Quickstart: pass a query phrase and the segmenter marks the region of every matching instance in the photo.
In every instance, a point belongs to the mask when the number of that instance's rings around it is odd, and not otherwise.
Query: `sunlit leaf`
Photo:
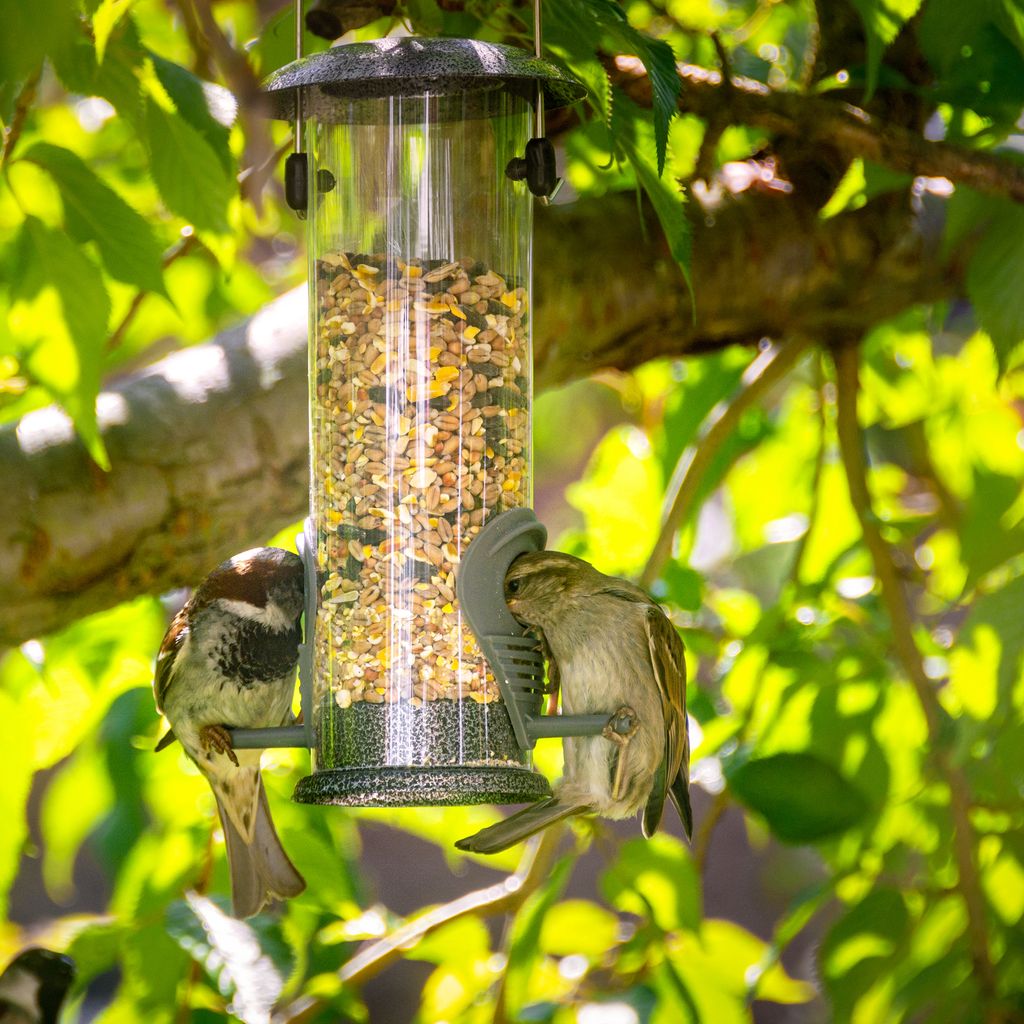
[[[9,890],[18,869],[22,847],[28,836],[26,808],[33,774],[31,751],[31,736],[34,723],[27,721],[18,701],[12,694],[15,674],[22,678],[22,685],[30,682],[35,672],[19,652],[11,652],[0,663],[0,746],[9,760],[0,789],[0,814],[6,826],[0,830],[0,917],[6,918]]]
[[[138,0],[101,0],[92,16],[92,24],[98,62],[102,63],[105,55],[106,46],[111,34],[121,20],[130,10]]]
[[[180,115],[165,109],[150,98],[146,104],[145,129],[153,177],[168,208],[193,224],[200,230],[222,235],[228,231],[227,211],[228,203],[237,192],[237,187],[210,143]]]
[[[173,102],[178,114],[207,142],[217,155],[224,171],[230,177],[238,170],[229,146],[229,130],[237,115],[237,101],[227,89],[209,82],[204,82],[180,65],[154,54],[149,54],[156,77]]]
[[[216,980],[220,993],[229,1000],[228,1009],[241,1020],[249,1022],[266,1021],[283,988],[284,979],[279,963],[287,954],[278,937],[274,943],[278,948],[276,958],[267,953],[265,943],[274,938],[265,930],[261,936],[254,924],[234,919],[209,898],[192,892],[186,895],[185,901],[172,904],[167,911],[168,933]]]
[[[95,403],[100,384],[103,347],[106,340],[111,304],[99,269],[66,234],[48,227],[36,218],[26,218],[22,231],[23,274],[15,285],[10,321],[16,336],[29,353],[26,363],[33,377],[46,386],[66,410],[93,458],[101,465],[108,466],[107,454],[97,429]]]
[[[522,1007],[526,1001],[532,973],[540,956],[539,942],[545,918],[559,900],[573,870],[575,858],[568,855],[557,862],[539,889],[531,895],[517,914],[510,938],[508,949],[508,961],[505,971],[505,985],[508,1005],[513,1008]]]
[[[972,247],[967,276],[967,290],[979,321],[991,337],[1001,368],[1005,367],[1012,354],[1024,339],[1024,301],[1015,285],[1024,271],[1024,213],[1017,204],[979,194],[965,188],[959,188],[950,202],[950,217],[947,229],[947,246],[970,242]]]
[[[539,941],[540,948],[556,956],[584,955],[594,961],[614,946],[620,928],[617,917],[594,903],[584,900],[566,900],[551,908],[543,921]]]
[[[96,750],[82,747],[73,760],[63,768],[47,789],[42,808],[41,823],[46,840],[43,873],[47,888],[55,900],[64,902],[74,895],[72,880],[76,855],[83,841],[110,807],[113,797],[112,788],[99,754]]]
[[[68,230],[77,242],[95,241],[108,271],[114,277],[145,290],[165,294],[161,265],[162,251],[149,223],[93,172],[76,154],[64,148],[46,143],[38,143],[25,153],[23,158],[44,167],[54,178],[60,187]]]
[[[612,905],[622,911],[652,920],[664,931],[679,929],[694,930],[699,927],[701,908],[700,887],[692,861],[680,840],[661,833],[648,840],[632,839],[623,844],[618,857],[601,878],[601,890]]]
[[[893,172],[869,161],[855,159],[847,169],[832,195],[820,212],[821,219],[827,219],[847,210],[855,210],[860,208],[877,195],[909,188],[912,181],[912,175]]]
[[[834,1001],[838,1020],[848,1020],[857,1001],[885,971],[907,936],[911,921],[902,896],[893,889],[879,888],[853,907],[832,927],[821,946],[818,958],[824,981]]]

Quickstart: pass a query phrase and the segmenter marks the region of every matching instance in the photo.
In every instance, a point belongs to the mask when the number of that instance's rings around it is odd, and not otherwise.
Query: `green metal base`
[[[525,768],[509,767],[452,767],[448,768],[382,767],[321,770],[299,781],[292,798],[299,803],[370,807],[427,806],[452,806],[489,803],[502,804],[533,802],[551,796],[548,781],[537,772]]]

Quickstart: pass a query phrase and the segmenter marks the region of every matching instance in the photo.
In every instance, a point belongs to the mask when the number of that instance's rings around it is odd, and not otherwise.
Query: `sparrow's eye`
[[[507,582],[506,588],[508,592],[513,594],[519,591],[521,583],[520,579],[516,578]]]

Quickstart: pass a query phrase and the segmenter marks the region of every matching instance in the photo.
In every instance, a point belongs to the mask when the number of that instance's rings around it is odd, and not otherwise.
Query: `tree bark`
[[[99,418],[113,468],[106,474],[92,464],[61,410],[51,407],[34,412],[0,431],[0,647],[24,642],[141,593],[159,593],[194,582],[225,556],[258,543],[304,515],[307,507],[306,319],[304,289],[295,289],[207,344],[183,350],[117,383],[100,397]],[[678,356],[799,334],[823,341],[862,331],[914,304],[960,294],[960,265],[942,263],[938,246],[924,244],[906,203],[883,200],[825,221],[796,194],[750,192],[698,212],[693,225],[696,310],[652,216],[639,214],[634,196],[612,196],[538,212],[536,246],[534,343],[537,387],[544,388],[609,367],[627,369],[655,357]]]

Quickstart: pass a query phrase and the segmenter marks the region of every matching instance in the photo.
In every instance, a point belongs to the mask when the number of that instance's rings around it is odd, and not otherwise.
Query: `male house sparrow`
[[[210,784],[215,795],[226,842],[235,916],[248,917],[258,912],[270,899],[296,896],[306,884],[284,851],[273,825],[259,769],[262,750],[233,750],[227,729],[279,726],[290,723],[303,605],[304,565],[298,556],[269,546],[244,552],[222,563],[206,577],[171,623],[158,654],[154,688],[157,709],[165,715],[172,729],[156,747],[158,751],[177,738]]]
[[[625,819],[643,809],[642,830],[647,838],[658,828],[666,795],[676,804],[688,837],[693,829],[688,787],[689,746],[685,704],[685,662],[682,640],[664,613],[643,591],[627,581],[602,574],[585,561],[563,553],[544,551],[522,555],[513,562],[505,578],[505,601],[516,618],[539,635],[549,663],[549,676],[560,683],[563,709],[568,714],[610,713],[609,725],[600,736],[564,738],[565,772],[554,796],[454,844],[460,849],[481,853],[500,852],[564,817],[591,812],[610,819]]]
[[[67,956],[42,948],[30,948],[19,953],[0,976],[0,1024],[57,1024],[59,1011],[75,974],[74,962]]]

